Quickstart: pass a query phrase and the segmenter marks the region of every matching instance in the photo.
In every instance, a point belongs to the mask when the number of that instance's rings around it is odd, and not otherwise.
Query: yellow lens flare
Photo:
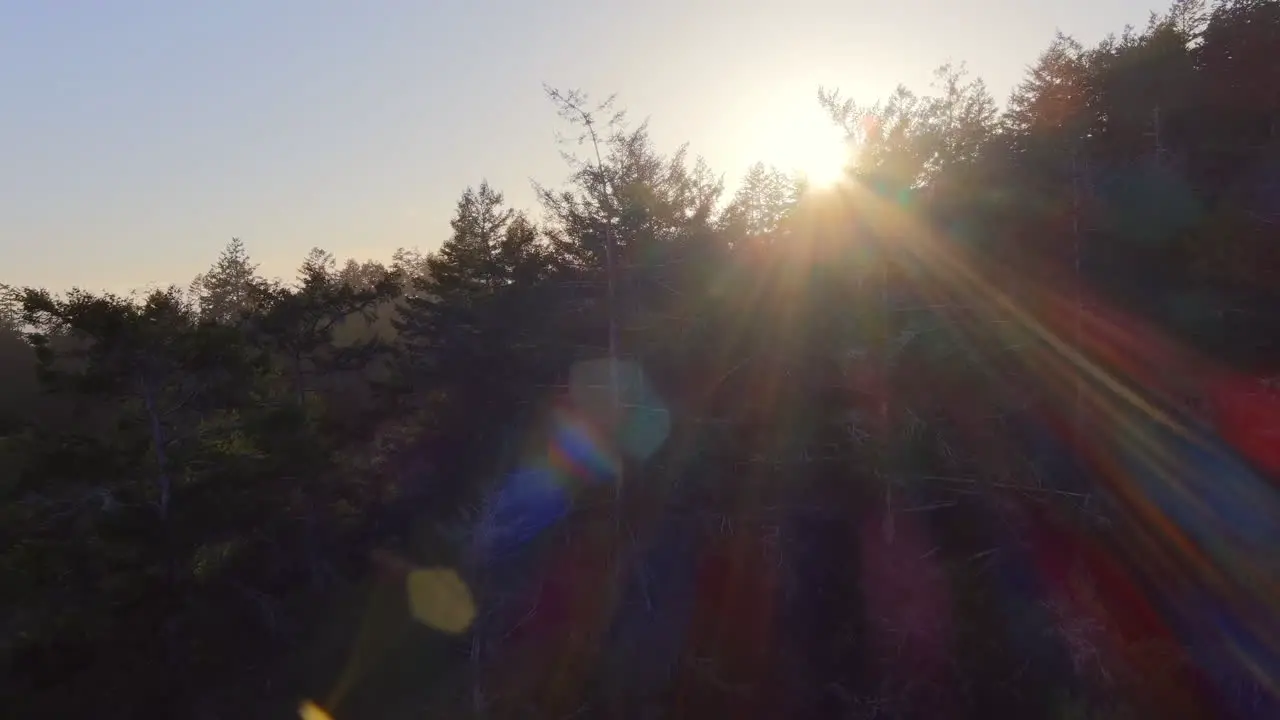
[[[451,634],[460,634],[470,627],[476,616],[476,608],[468,586],[454,570],[447,568],[431,568],[412,570],[405,579],[410,611],[415,620],[437,630]]]
[[[299,717],[303,720],[332,720],[332,718],[327,712],[312,701],[308,700],[302,703],[299,708]]]

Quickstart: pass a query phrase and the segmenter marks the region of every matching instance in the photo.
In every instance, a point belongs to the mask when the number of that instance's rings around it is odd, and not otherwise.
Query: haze
[[[0,282],[122,291],[152,283],[184,282],[207,267],[230,236],[242,237],[266,274],[288,276],[307,249],[319,245],[342,257],[386,259],[396,246],[436,247],[447,235],[447,219],[461,190],[486,178],[519,207],[531,207],[530,177],[556,184],[566,173],[555,138],[558,121],[541,84],[581,88],[600,98],[614,91],[635,118],[649,117],[660,148],[686,142],[730,182],[756,159],[786,165],[786,135],[830,131],[813,97],[819,84],[837,88],[864,103],[886,96],[898,82],[924,91],[933,68],[948,60],[965,61],[1001,101],[1058,27],[1088,43],[1127,23],[1142,26],[1153,6],[1136,0],[1043,4],[983,0],[963,5],[935,0],[882,2],[679,0],[607,4],[582,0],[382,2],[71,2],[9,1],[0,6],[0,259]]]

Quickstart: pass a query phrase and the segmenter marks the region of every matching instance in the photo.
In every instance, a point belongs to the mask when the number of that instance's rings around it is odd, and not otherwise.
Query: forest
[[[317,247],[289,280],[262,277],[248,244],[234,238],[195,280],[132,294],[0,285],[0,716],[18,718],[998,718],[1280,718],[1280,276],[1280,1],[1178,0],[1170,9],[1090,46],[1059,33],[1003,105],[959,63],[941,67],[931,88],[900,89],[873,104],[822,88],[815,98],[851,141],[846,180],[824,188],[757,163],[728,194],[723,176],[683,148],[656,148],[645,124],[578,91],[546,89],[568,137],[566,181],[539,185],[536,210],[515,209],[486,181],[463,190],[437,251],[398,250],[390,260],[340,259]]]

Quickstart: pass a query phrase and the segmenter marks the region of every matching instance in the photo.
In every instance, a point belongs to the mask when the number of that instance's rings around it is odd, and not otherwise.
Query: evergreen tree
[[[488,313],[491,299],[504,280],[498,257],[499,246],[515,213],[505,206],[502,194],[483,182],[478,189],[468,188],[459,200],[451,223],[453,233],[436,254],[426,261],[426,275],[416,280],[413,295],[407,298],[401,321],[396,326],[410,359],[410,372],[418,377],[430,377],[437,373],[447,376],[463,369],[488,367],[483,333],[486,321],[499,321]]]
[[[196,277],[191,284],[189,293],[197,306],[201,317],[215,322],[226,323],[237,321],[242,313],[249,308],[252,298],[253,286],[257,279],[257,266],[251,262],[244,244],[239,238],[232,238],[209,271]]]

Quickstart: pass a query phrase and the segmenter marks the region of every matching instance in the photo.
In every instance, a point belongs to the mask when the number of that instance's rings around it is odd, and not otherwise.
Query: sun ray
[[[816,110],[808,112],[782,112],[757,116],[754,146],[759,160],[785,173],[793,174],[802,179],[809,188],[820,189],[832,187],[846,178],[853,159],[852,149],[842,130]]]

